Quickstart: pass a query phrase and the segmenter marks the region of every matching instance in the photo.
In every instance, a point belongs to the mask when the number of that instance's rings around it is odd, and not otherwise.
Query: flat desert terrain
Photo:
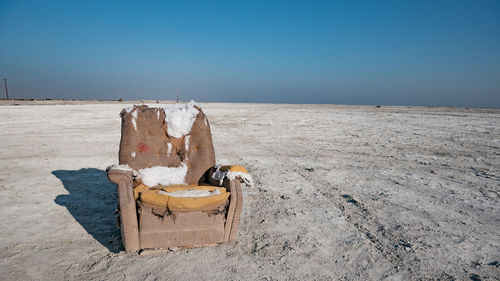
[[[317,105],[238,104],[201,104],[210,121],[218,163],[245,165],[253,176],[255,187],[243,187],[244,203],[237,242],[213,247],[132,253],[123,252],[114,212],[116,205],[116,187],[106,179],[105,167],[117,163],[120,137],[120,111],[127,103],[97,103],[90,104],[0,105],[0,279],[5,280],[381,280],[409,280],[428,279],[457,280],[500,280],[500,110],[495,109]]]

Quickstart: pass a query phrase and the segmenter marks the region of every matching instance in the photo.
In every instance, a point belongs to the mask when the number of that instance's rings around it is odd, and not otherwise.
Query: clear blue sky
[[[0,76],[8,78],[10,96],[18,98],[114,99],[174,99],[178,88],[182,100],[246,102],[309,103],[408,105],[434,105],[500,107],[500,1],[277,1],[79,1],[0,1]],[[0,95],[5,95],[2,84]]]

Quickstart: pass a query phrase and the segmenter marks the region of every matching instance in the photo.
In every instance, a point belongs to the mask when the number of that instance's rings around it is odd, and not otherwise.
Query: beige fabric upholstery
[[[168,124],[165,121],[165,112],[160,108],[150,108],[144,105],[136,107],[135,127],[132,121],[132,115],[134,111],[127,113],[124,109],[121,113],[122,121],[122,135],[120,144],[119,161],[120,165],[127,164],[132,168],[136,170],[155,166],[178,167],[187,159],[188,172],[185,179],[187,184],[196,184],[204,173],[209,169],[215,165],[215,156],[209,122],[201,109],[196,107],[200,111],[191,129],[189,136],[189,143],[188,150],[185,149],[186,136],[179,138],[175,138],[167,134],[167,128]],[[168,143],[172,144],[170,152]]]

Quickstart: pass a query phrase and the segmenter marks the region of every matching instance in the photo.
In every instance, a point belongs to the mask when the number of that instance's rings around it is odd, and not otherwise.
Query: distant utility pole
[[[7,78],[2,79],[4,80],[5,87],[6,93],[6,98],[8,101],[9,98],[7,84]]]
[[[177,88],[177,96],[176,103],[177,103],[181,102],[179,100],[179,88]]]

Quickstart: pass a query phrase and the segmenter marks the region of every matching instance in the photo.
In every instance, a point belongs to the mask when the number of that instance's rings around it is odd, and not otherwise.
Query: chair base
[[[216,244],[224,242],[225,214],[206,211],[183,212],[163,214],[158,214],[157,208],[143,203],[139,203],[139,241],[141,249],[154,248],[183,247],[196,247]]]

